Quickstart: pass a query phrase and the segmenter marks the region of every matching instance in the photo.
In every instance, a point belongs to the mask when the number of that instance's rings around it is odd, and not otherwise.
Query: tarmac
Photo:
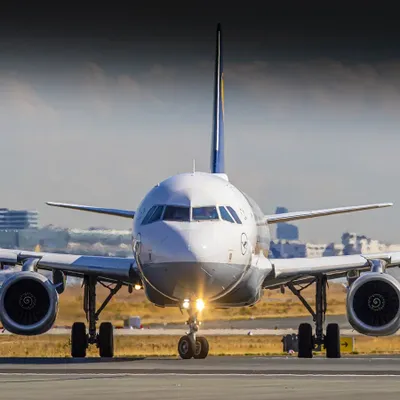
[[[269,318],[234,320],[228,320],[210,321],[202,322],[201,329],[245,329],[250,330],[248,329],[289,330],[297,330],[299,325],[304,322],[314,323],[311,316],[304,316],[302,317],[291,317]],[[326,323],[334,322],[339,324],[342,329],[352,329],[346,315],[340,315],[336,316],[326,316]],[[174,329],[181,328],[183,324],[173,324],[169,323],[168,325],[160,324],[150,324],[147,326],[151,329]]]
[[[258,319],[237,320],[217,321],[211,321],[203,322],[200,327],[200,332],[206,336],[241,335],[275,335],[282,336],[288,334],[297,333],[298,327],[302,322],[308,322],[313,324],[311,316],[307,317],[270,318]],[[117,335],[158,336],[162,335],[175,336],[181,336],[188,328],[183,324],[176,324],[171,323],[167,324],[153,324],[145,325],[143,329],[115,329],[114,334]],[[341,334],[345,336],[357,336],[361,335],[351,327],[345,315],[327,316],[326,323],[334,322],[339,323],[341,330]],[[70,335],[70,327],[54,327],[46,334],[61,335]],[[6,331],[0,331],[0,334],[10,334]],[[395,334],[400,336],[400,331]]]
[[[195,400],[202,399],[275,399],[279,400],[294,399],[352,399],[373,400],[377,398],[397,400],[400,392],[400,356],[344,356],[340,359],[326,359],[323,355],[308,359],[299,359],[295,354],[281,357],[209,357],[204,360],[182,360],[178,358],[117,358],[111,359],[89,358],[83,359],[61,358],[0,358],[0,395],[2,400],[56,398],[60,400],[75,398],[103,400],[108,399],[187,399]],[[300,322],[312,322],[310,318],[276,318],[236,321],[216,321],[204,323],[201,330],[205,335],[222,334],[281,334],[296,331]],[[179,324],[153,325],[144,329],[115,329],[115,335],[143,335],[152,334],[181,335],[186,326]],[[339,322],[344,335],[348,330],[355,336],[345,316],[328,316],[327,322]],[[54,328],[49,332],[55,334],[70,333],[70,328]]]
[[[367,357],[355,356],[338,359],[327,359],[323,357],[316,357],[312,359],[299,359],[293,355],[287,357],[209,357],[204,360],[183,360],[176,358],[159,358],[133,359],[119,358],[108,360],[96,358],[79,360],[50,358],[34,359],[0,359],[0,382],[2,399],[43,399],[47,398],[68,399],[72,397],[98,400],[111,398],[120,399],[210,399],[218,397],[220,399],[322,399],[375,399],[379,396],[383,399],[397,399],[400,388],[400,357]]]

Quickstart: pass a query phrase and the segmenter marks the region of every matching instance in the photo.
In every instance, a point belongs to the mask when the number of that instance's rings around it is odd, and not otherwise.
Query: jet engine
[[[5,329],[12,333],[22,335],[38,335],[47,332],[54,324],[58,311],[58,293],[53,283],[45,276],[36,272],[28,271],[17,272],[6,279],[0,289],[0,319]]]
[[[385,273],[369,272],[356,279],[349,289],[347,297],[347,316],[350,323],[353,328],[360,333],[371,336],[386,336],[395,333],[400,327],[400,283],[393,277]]]

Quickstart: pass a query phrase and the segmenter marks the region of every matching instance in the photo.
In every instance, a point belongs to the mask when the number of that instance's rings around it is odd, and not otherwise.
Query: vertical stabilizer
[[[224,78],[223,73],[222,50],[222,38],[221,25],[217,24],[216,50],[214,92],[214,103],[213,122],[211,158],[211,172],[225,174],[224,146]]]

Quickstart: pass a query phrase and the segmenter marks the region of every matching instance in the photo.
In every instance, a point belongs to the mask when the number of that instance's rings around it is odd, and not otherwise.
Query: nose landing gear
[[[209,344],[206,338],[202,336],[196,336],[199,329],[199,323],[197,318],[198,314],[197,310],[194,313],[190,306],[187,310],[189,314],[189,316],[187,323],[189,326],[189,331],[185,335],[181,337],[178,343],[178,353],[182,359],[189,359],[193,358],[198,359],[204,359],[207,357],[209,350]]]

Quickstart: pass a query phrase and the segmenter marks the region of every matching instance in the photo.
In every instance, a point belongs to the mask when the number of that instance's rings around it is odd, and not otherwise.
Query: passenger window
[[[176,221],[190,221],[190,211],[189,207],[171,206],[166,206],[164,214],[163,220]]]
[[[228,221],[232,223],[234,223],[234,221],[230,214],[228,212],[225,208],[226,207],[220,206],[219,209],[221,216],[222,219]]]
[[[142,222],[142,225],[149,224],[154,222],[160,220],[164,207],[165,206],[159,205],[155,205],[150,209],[145,217]]]
[[[208,220],[219,220],[217,209],[215,206],[209,206],[205,207],[197,207],[193,208],[192,215],[193,220],[197,221]]]
[[[227,206],[227,208],[232,216],[238,224],[242,224],[242,223],[234,209],[230,206]]]

